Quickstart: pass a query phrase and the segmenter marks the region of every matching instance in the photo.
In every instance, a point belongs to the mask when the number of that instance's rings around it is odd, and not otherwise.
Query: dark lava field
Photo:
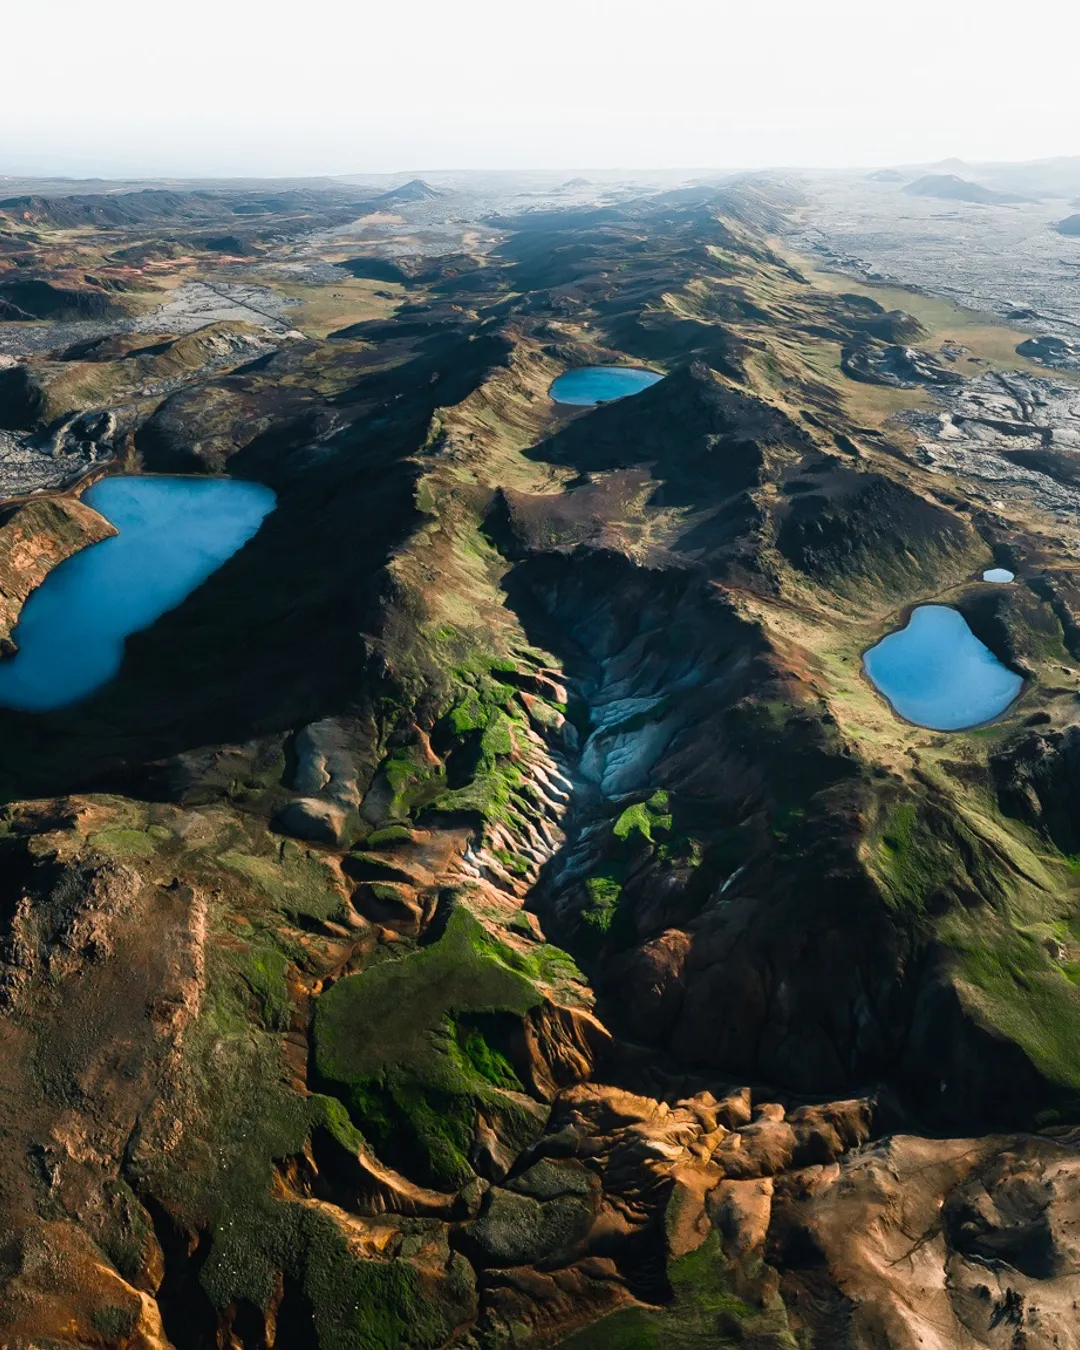
[[[38,712],[0,705],[0,1346],[21,1350],[539,1350],[1076,1350],[1080,1343],[1080,396],[1067,326],[962,307],[955,293],[855,267],[809,186],[758,175],[704,187],[491,179],[468,182],[145,187],[107,194],[32,190],[0,202],[0,655],[18,663],[22,607],[83,549],[108,548],[117,528],[82,493],[112,474],[233,478],[271,489],[274,509],[177,604],[127,638],[120,672],[77,701]],[[957,611],[984,661],[1012,672],[1008,707],[945,732],[902,718],[865,675],[862,657],[926,604]],[[552,383],[584,366],[645,367],[663,379],[592,407],[553,401]]]

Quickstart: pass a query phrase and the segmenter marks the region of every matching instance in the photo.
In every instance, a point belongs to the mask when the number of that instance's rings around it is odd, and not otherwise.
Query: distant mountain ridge
[[[436,189],[421,179],[417,178],[378,196],[375,200],[382,203],[404,203],[434,200],[446,195],[441,191]]]
[[[928,197],[982,204],[1016,204],[1032,200],[1017,194],[996,191],[950,173],[925,175],[904,187],[903,191],[909,195]]]
[[[0,201],[0,220],[6,218],[13,223],[53,229],[120,228],[164,221],[207,220],[230,214],[243,216],[342,209],[351,195],[339,189],[291,189],[260,191],[146,189],[53,196],[37,194],[11,197]]]
[[[168,190],[144,189],[139,191],[50,197],[35,195],[8,198],[0,202],[0,213],[14,221],[63,229],[93,226],[121,226],[155,220],[206,216],[216,195],[205,192],[176,192]]]

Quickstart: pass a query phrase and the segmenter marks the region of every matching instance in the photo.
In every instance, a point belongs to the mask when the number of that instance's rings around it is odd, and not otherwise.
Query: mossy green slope
[[[429,946],[339,981],[318,1000],[314,1026],[315,1070],[324,1090],[339,1093],[357,1125],[386,1158],[420,1181],[452,1189],[464,1184],[474,1175],[468,1161],[478,1109],[499,1119],[504,1132],[525,1142],[536,1127],[535,1116],[505,1089],[520,1095],[522,1084],[497,1039],[543,1001],[529,959],[490,936],[462,905],[452,908],[442,937]]]

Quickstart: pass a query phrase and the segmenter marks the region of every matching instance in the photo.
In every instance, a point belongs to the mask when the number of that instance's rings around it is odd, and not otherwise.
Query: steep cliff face
[[[208,372],[132,416],[130,464],[260,477],[280,502],[256,538],[177,609],[131,641],[118,679],[82,705],[41,716],[0,715],[0,891],[5,1229],[0,1324],[12,1345],[331,1347],[853,1346],[1073,1346],[1071,1249],[1080,1008],[1072,784],[1077,675],[1070,567],[1048,555],[1036,508],[971,510],[840,363],[880,308],[815,289],[764,241],[778,207],[752,188],[525,219],[484,263],[409,267],[410,303],[394,321],[358,325],[226,372]],[[955,604],[996,654],[1028,677],[1022,697],[994,726],[943,736],[898,720],[861,675],[861,653],[926,600]],[[10,594],[93,533],[93,512],[61,500],[33,502],[8,517]],[[636,397],[582,412],[558,407],[546,390],[567,365],[630,359],[658,361],[667,377]],[[1026,570],[1012,592],[990,592],[977,578],[1004,550]]]
[[[0,651],[11,655],[15,649],[10,637],[25,600],[55,566],[79,550],[115,534],[115,528],[90,508],[73,498],[31,501],[5,509],[0,515]]]

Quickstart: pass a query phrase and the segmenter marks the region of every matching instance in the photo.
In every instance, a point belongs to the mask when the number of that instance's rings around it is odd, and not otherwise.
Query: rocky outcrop
[[[1041,829],[1062,851],[1071,855],[1080,850],[1080,728],[1070,727],[1063,731],[1030,731],[992,757],[990,762],[1001,806],[1011,814]]]
[[[1064,370],[1073,370],[1080,369],[1080,346],[1056,336],[1046,335],[1028,339],[1018,345],[1016,349],[1018,354],[1053,369]]]
[[[921,384],[946,386],[962,384],[962,376],[944,367],[934,356],[910,346],[891,345],[882,347],[865,342],[845,347],[840,361],[845,374],[854,379],[900,388],[914,388]]]
[[[72,497],[25,502],[0,512],[0,651],[9,656],[15,651],[11,636],[25,600],[55,566],[74,553],[116,533],[115,528],[90,508]]]
[[[0,301],[9,311],[9,318],[25,317],[32,320],[49,319],[98,319],[123,316],[126,312],[124,305],[109,291],[97,285],[72,286],[59,284],[40,278],[0,281]]]

